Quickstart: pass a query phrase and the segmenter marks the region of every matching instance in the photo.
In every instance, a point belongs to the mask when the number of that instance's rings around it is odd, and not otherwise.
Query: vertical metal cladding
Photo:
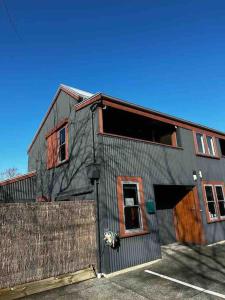
[[[157,214],[156,212],[158,222],[159,232],[160,243],[163,245],[164,245],[176,242],[176,236],[174,224],[173,211],[172,209],[165,209],[161,210],[157,210]]]
[[[9,183],[5,184],[7,185],[0,186],[0,203],[7,203],[28,202],[34,202],[36,198],[36,176],[35,176]]]
[[[143,162],[139,154],[140,153],[140,149],[135,150],[132,141],[125,141],[119,138],[104,138],[104,181],[106,194],[105,197],[105,213],[107,210],[108,220],[108,225],[110,230],[117,232],[119,231],[118,208],[117,204],[116,181],[117,176],[121,175],[132,176],[139,176],[143,177],[143,171],[144,167]],[[156,217],[152,214],[148,219],[150,234],[126,238],[121,239],[121,246],[118,251],[109,249],[109,268],[108,272],[113,272],[128,267],[150,261],[161,257],[160,247],[157,230]],[[149,194],[149,188],[151,187],[144,186],[144,192]]]
[[[117,137],[103,136],[103,155],[101,183],[105,188],[104,199],[100,195],[102,204],[101,211],[101,217],[108,219],[107,225],[108,229],[118,232],[119,228],[116,186],[116,180],[117,176],[129,176],[142,177],[143,183],[145,201],[149,199],[154,199],[154,185],[160,184],[165,185],[197,185],[202,214],[203,224],[205,230],[206,238],[208,242],[225,239],[225,222],[221,222],[216,224],[206,224],[205,208],[202,196],[201,187],[201,181],[197,183],[193,181],[193,170],[197,170],[201,169],[205,180],[220,180],[225,181],[225,169],[223,165],[225,159],[218,160],[207,158],[197,157],[194,150],[193,135],[191,131],[180,128],[180,133],[182,144],[182,148],[175,148],[143,142]],[[157,214],[147,214],[150,233],[145,235],[121,239],[121,246],[118,252],[114,250],[105,251],[104,259],[108,264],[105,272],[111,272],[159,258],[161,254],[160,248],[158,218]],[[168,215],[169,222],[163,233],[165,240],[175,238],[175,233],[171,228],[171,216]],[[101,234],[103,237],[104,229],[103,225]]]

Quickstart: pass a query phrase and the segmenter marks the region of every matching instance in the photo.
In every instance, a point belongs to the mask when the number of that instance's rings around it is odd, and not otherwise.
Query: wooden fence
[[[77,201],[45,203],[28,203],[6,204],[0,204],[0,288],[7,287],[11,287],[20,284],[76,271],[87,267],[90,265],[96,265],[96,229],[95,206],[94,201]]]

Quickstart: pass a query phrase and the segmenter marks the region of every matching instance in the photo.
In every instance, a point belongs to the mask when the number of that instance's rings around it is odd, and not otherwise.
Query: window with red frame
[[[119,209],[119,214],[120,236],[122,237],[135,235],[145,233],[148,231],[147,225],[147,221],[145,213],[144,204],[144,199],[142,181],[141,177],[125,177],[121,176],[117,178],[118,207]]]
[[[47,168],[49,169],[55,167],[61,163],[65,162],[68,158],[68,127],[65,123],[62,127],[58,128],[49,135],[48,134],[47,141]]]
[[[206,183],[208,184],[204,184],[204,189],[206,204],[208,216],[208,221],[217,221],[223,219],[225,220],[225,204],[224,189],[224,185],[222,184],[216,184]]]
[[[225,156],[225,139],[221,139],[220,137],[219,142],[222,156]]]
[[[194,132],[195,144],[197,154],[205,155],[207,156],[216,157],[217,155],[216,142],[214,137],[209,135],[197,132],[195,134]]]

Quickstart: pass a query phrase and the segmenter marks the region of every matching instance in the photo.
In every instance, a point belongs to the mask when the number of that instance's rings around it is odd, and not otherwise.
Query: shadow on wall
[[[159,159],[157,146],[150,152],[146,143],[146,147],[140,147],[137,142],[128,140],[125,142],[119,138],[104,138],[100,135],[96,140],[96,154],[97,162],[102,165],[100,199],[100,207],[102,219],[101,224],[102,231],[106,228],[118,231],[119,227],[116,188],[116,176],[120,175],[133,176],[140,176],[140,174],[149,174],[152,183],[158,179],[159,174],[163,181],[176,185],[182,184],[186,178],[188,183],[190,180],[190,175],[179,160],[175,162],[178,164],[177,168],[182,171],[182,178],[177,177],[172,169],[173,160],[177,160],[175,152],[171,156],[171,151],[177,151],[176,149],[168,150],[166,147],[160,150],[161,159]],[[47,145],[40,144],[37,158],[36,159],[36,169],[38,174],[37,185],[37,192],[39,196],[44,196],[48,199],[52,199],[77,188],[76,182],[84,182],[88,191],[83,191],[76,195],[80,198],[84,198],[89,194],[93,192],[93,185],[91,190],[90,188],[91,184],[86,177],[86,165],[92,161],[93,152],[93,148],[91,136],[91,111],[88,109],[83,112],[83,117],[79,119],[73,117],[74,112],[71,106],[69,121],[70,142],[69,153],[69,160],[64,165],[47,171],[46,164],[46,152],[41,150]],[[164,210],[162,202],[157,203],[158,213],[154,216],[148,216],[149,225],[151,223],[150,235],[154,232],[159,238],[163,231],[163,243],[169,243],[175,241],[176,235],[172,228],[171,214],[183,191],[176,190],[174,194],[175,198],[170,197],[168,210],[166,218],[170,219],[169,224],[161,221],[165,216],[158,212]],[[186,256],[196,260],[196,274],[202,273],[203,278],[211,277],[204,273],[204,266],[198,256],[193,256],[187,253]],[[208,259],[208,268],[211,268],[210,261],[211,257],[201,251],[201,247],[190,246],[196,254],[205,255]],[[176,249],[171,256],[188,270],[189,266],[176,255]],[[225,267],[224,263],[217,259],[216,249],[213,258],[214,263]],[[57,124],[58,120],[58,113],[55,109],[54,116],[54,123]],[[3,196],[8,199],[10,198],[10,190]],[[151,189],[152,197],[154,199],[154,190],[149,187],[145,187]],[[147,251],[151,251],[150,246],[146,243]],[[160,192],[156,190],[156,199]],[[101,253],[104,253],[104,246],[102,246]],[[213,267],[211,272],[218,272]],[[76,194],[70,194],[68,199]],[[118,256],[121,250],[119,248]],[[13,202],[17,202],[15,198]]]

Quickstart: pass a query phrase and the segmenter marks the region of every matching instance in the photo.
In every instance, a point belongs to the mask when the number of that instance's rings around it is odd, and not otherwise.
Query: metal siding
[[[17,181],[18,182],[9,183],[3,186],[0,186],[0,203],[7,203],[11,202],[15,203],[20,202],[34,202],[36,199],[36,176],[35,176],[33,177],[32,177]]]
[[[92,159],[91,119],[91,113],[89,107],[83,109],[75,113],[74,105],[77,104],[75,100],[64,92],[61,92],[58,97],[56,102],[40,132],[29,154],[29,170],[35,169],[37,172],[37,194],[40,195],[45,194],[49,199],[53,200],[61,193],[68,192],[68,196],[72,190],[79,194],[80,188],[84,191],[82,195],[77,195],[77,198],[84,199],[93,199],[93,194],[90,190],[90,184],[86,174],[86,166]],[[64,118],[68,118],[69,132],[69,153],[70,161],[50,170],[46,170],[46,141],[45,136],[51,129],[55,127],[57,123]]]
[[[118,252],[104,246],[103,235],[105,230],[119,231],[118,222],[118,214],[116,188],[116,177],[120,175],[129,176],[142,176],[145,199],[154,199],[153,184],[195,185],[192,175],[193,170],[201,170],[205,180],[225,180],[225,159],[219,160],[199,157],[195,155],[193,136],[191,131],[179,128],[179,136],[183,149],[174,149],[169,147],[120,138],[101,136],[96,137],[97,149],[97,157],[101,165],[101,176],[99,188],[100,202],[100,223],[102,242],[101,252],[103,267],[103,272],[108,273],[137,264],[142,263],[158,258],[161,254],[160,249],[158,219],[159,215],[148,215],[150,234],[134,237],[121,239],[121,247]],[[75,113],[73,109],[74,101],[71,97],[61,92],[56,103],[58,109],[52,111],[42,129],[29,154],[29,170],[38,169],[36,159],[40,157],[45,167],[45,134],[62,118],[69,117],[70,129],[70,143],[73,142],[70,165],[65,164],[50,171],[43,168],[38,176],[38,183],[39,189],[43,181],[48,182],[46,189],[51,185],[53,199],[62,190],[68,185],[67,190],[84,188],[90,184],[87,179],[85,165],[92,160],[91,119],[89,106]],[[197,182],[198,190],[202,212],[202,217],[206,238],[209,243],[218,240],[225,239],[225,222],[207,224],[200,182]],[[82,199],[93,199],[93,193],[78,196]],[[95,130],[98,126],[97,114],[95,114]],[[171,228],[169,224],[168,229],[171,233]]]
[[[100,201],[105,204],[101,209],[101,215],[103,219],[108,218],[108,223],[107,227],[102,227],[101,236],[107,228],[118,233],[119,228],[116,186],[116,176],[140,176],[143,180],[145,199],[154,199],[154,184],[177,185],[197,185],[193,180],[193,170],[197,170],[201,169],[205,180],[221,180],[225,181],[225,176],[224,159],[219,160],[200,157],[196,156],[194,148],[193,135],[191,131],[180,128],[180,135],[183,149],[174,149],[169,147],[131,140],[123,138],[105,136],[102,138],[103,150],[104,150],[101,183],[104,187],[105,191],[104,199]],[[157,215],[148,215],[148,219],[150,234],[135,237],[123,238],[121,241],[121,246],[118,252],[110,248],[109,253],[109,262],[105,272],[111,272],[137,264],[146,262],[160,257],[159,227],[156,219],[161,216]],[[202,215],[202,219],[206,237],[208,243],[219,240],[225,239],[225,230],[224,226],[225,222],[210,224],[206,223],[205,209],[201,191],[201,181],[197,183],[201,209],[203,210]],[[171,242],[175,236],[175,231],[171,229],[172,221],[168,211],[168,226],[167,239],[171,234]],[[166,239],[166,232],[164,232],[165,237]],[[107,261],[107,258],[102,259]]]
[[[158,225],[159,231],[159,239],[161,244],[164,245],[176,242],[176,237],[174,224],[173,217],[173,210],[171,209],[163,209],[161,210],[157,210],[156,214],[157,216]]]

